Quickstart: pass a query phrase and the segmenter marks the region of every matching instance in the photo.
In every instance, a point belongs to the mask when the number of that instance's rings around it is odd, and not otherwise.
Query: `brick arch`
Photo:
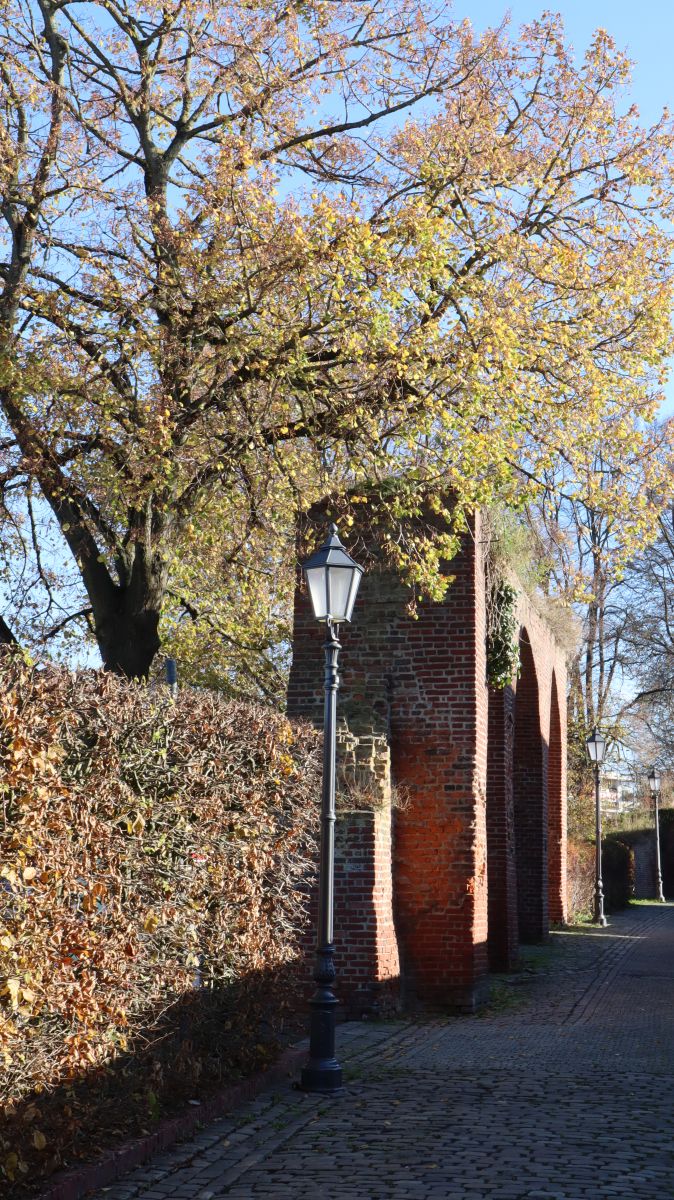
[[[518,954],[517,883],[514,838],[513,779],[514,692],[509,684],[503,690],[490,685],[488,699],[488,718],[486,814],[488,877],[488,950],[490,971],[509,971],[516,965]]]
[[[563,923],[566,919],[566,794],[563,713],[556,673],[553,668],[551,683],[550,718],[550,730],[548,742],[548,767],[547,771],[548,799],[548,882],[549,916],[551,922]]]
[[[539,679],[530,637],[525,626],[520,633],[520,650],[521,672],[516,686],[514,710],[515,718],[513,744],[513,806],[514,814],[519,938],[521,942],[539,942],[548,936],[548,867],[547,863],[548,815],[546,776],[547,742],[542,730]]]

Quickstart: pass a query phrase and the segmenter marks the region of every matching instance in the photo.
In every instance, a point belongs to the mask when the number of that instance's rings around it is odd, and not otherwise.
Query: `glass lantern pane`
[[[326,593],[326,587],[327,571],[323,566],[306,570],[306,574],[310,596],[316,619],[322,621],[326,620],[328,616],[328,605]]]
[[[329,590],[330,616],[334,622],[341,622],[347,619],[347,610],[352,573],[352,569],[348,568],[330,566],[328,570],[329,576]]]
[[[354,569],[347,603],[346,620],[350,622],[361,579],[361,571]]]
[[[589,756],[592,762],[601,763],[604,757],[606,743],[604,737],[595,729],[592,737],[588,738],[586,743]]]

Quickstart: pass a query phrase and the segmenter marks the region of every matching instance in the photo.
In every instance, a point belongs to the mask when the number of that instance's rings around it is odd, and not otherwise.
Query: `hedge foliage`
[[[634,852],[630,838],[623,834],[611,834],[602,841],[602,871],[606,911],[611,912],[626,907],[634,896]]]
[[[314,862],[319,768],[316,735],[266,708],[224,700],[209,692],[183,691],[175,703],[165,693],[107,675],[30,667],[14,652],[0,659],[0,896],[0,1091],[6,1111],[0,1133],[0,1173],[16,1186],[96,1147],[97,1139],[147,1127],[170,1102],[264,1059],[284,1013],[292,1008],[300,937],[305,923],[306,884]]]
[[[595,854],[594,845],[585,841],[569,839],[567,850],[567,892],[569,921],[573,922],[592,915],[593,910],[595,877]]]

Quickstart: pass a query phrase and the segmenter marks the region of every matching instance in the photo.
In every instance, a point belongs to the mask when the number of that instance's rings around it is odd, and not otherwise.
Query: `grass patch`
[[[477,1018],[483,1018],[518,1009],[525,1003],[526,997],[521,990],[517,990],[516,985],[505,978],[501,981],[491,981],[489,999],[475,1014]]]
[[[542,971],[549,970],[552,964],[551,960],[556,954],[558,948],[552,943],[548,945],[538,946],[524,946],[520,947],[520,955],[521,969],[533,973],[538,973]]]

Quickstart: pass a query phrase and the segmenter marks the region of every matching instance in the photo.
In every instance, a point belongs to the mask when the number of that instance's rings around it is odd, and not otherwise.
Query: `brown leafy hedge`
[[[319,771],[316,734],[263,707],[227,701],[212,693],[183,691],[175,703],[165,693],[99,673],[30,668],[15,652],[3,652],[0,669],[0,1088],[4,1110],[0,1132],[0,1179],[25,1186],[117,1137],[149,1128],[162,1112],[265,1060],[295,1002],[300,936],[305,923],[306,881],[313,867]]]
[[[569,921],[573,922],[592,915],[594,900],[595,868],[595,856],[594,845],[588,842],[569,838],[567,852],[567,892]]]

